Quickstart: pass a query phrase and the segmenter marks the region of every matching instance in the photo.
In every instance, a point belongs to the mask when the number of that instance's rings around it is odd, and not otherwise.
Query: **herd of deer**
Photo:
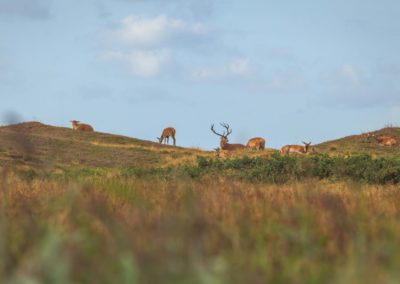
[[[234,151],[246,149],[261,150],[265,150],[265,139],[260,137],[251,138],[246,145],[242,144],[233,144],[229,143],[228,136],[233,132],[229,125],[225,123],[219,124],[225,129],[222,134],[215,131],[213,123],[211,126],[211,131],[218,136],[220,136],[220,149],[217,153],[217,156],[222,157],[230,156]],[[377,136],[371,132],[363,135],[369,143],[373,139],[377,141],[380,146],[393,146],[398,144],[397,140],[395,137],[384,135]],[[298,154],[307,154],[311,143],[301,142],[305,145],[285,145],[280,150],[281,154],[297,153]],[[169,138],[172,138],[174,147],[176,145],[176,141],[175,137],[176,131],[172,126],[164,129],[160,137],[157,138],[160,144],[165,143],[169,144]],[[88,124],[84,124],[75,120],[71,120],[73,130],[86,131],[94,131],[93,127]]]

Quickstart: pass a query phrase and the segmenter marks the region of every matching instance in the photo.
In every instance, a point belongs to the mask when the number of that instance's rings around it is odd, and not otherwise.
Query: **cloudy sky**
[[[37,120],[47,124],[69,127],[69,120],[75,119],[90,123],[99,131],[126,135],[154,141],[164,127],[173,126],[177,129],[177,145],[214,149],[218,146],[218,138],[210,132],[210,123],[228,122],[233,130],[229,141],[245,143],[249,137],[259,136],[266,137],[268,147],[276,147],[305,140],[315,143],[382,127],[387,124],[400,125],[400,2],[393,0],[337,0],[333,1],[297,0],[271,1],[267,0],[34,0],[0,0],[0,111],[3,115],[12,112],[17,113],[21,120]]]

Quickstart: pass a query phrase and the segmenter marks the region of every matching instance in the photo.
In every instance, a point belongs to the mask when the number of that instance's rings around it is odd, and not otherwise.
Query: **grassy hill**
[[[356,135],[316,145],[314,151],[334,155],[362,152],[389,158],[373,159],[364,155],[345,157],[282,155],[271,155],[276,149],[259,152],[246,151],[234,159],[210,159],[215,153],[205,151],[160,145],[156,143],[117,135],[79,132],[67,128],[48,126],[35,121],[0,127],[0,283],[241,283],[397,283],[400,276],[398,266],[400,259],[400,159],[389,155],[398,154],[399,148],[385,148]],[[399,136],[399,128],[380,129],[374,133]],[[270,156],[264,159],[250,158],[246,156]]]
[[[25,122],[23,123],[0,127],[0,166],[19,165],[39,166],[70,165],[97,167],[149,167],[173,165],[194,160],[197,155],[212,155],[200,150],[169,146],[124,136],[95,132],[78,132],[68,128],[51,126],[36,122]]]
[[[210,157],[214,156],[213,152],[194,149],[161,145],[157,143],[123,136],[96,132],[92,133],[74,131],[70,128],[58,127],[43,124],[39,122],[26,122],[17,124],[0,127],[0,166],[10,166],[21,165],[35,167],[79,166],[84,167],[124,168],[129,167],[144,168],[165,167],[194,162],[197,156]],[[366,153],[375,157],[396,155],[400,154],[400,146],[390,147],[381,147],[374,141],[367,141],[363,134],[346,137],[312,146],[312,153],[320,153],[332,155],[346,155]],[[391,127],[372,132],[377,135],[391,135],[400,138],[400,128]],[[246,151],[237,155],[260,156],[268,156],[277,150],[269,149],[262,152]]]
[[[313,146],[316,152],[325,154],[334,155],[344,155],[365,154],[369,154],[374,157],[398,155],[400,154],[400,144],[395,146],[391,147],[380,146],[376,141],[372,140],[368,141],[363,133],[358,135],[353,135],[330,141],[324,142],[320,144]],[[395,137],[400,141],[400,127],[387,127],[382,129],[370,132],[377,136],[382,135],[387,135]]]

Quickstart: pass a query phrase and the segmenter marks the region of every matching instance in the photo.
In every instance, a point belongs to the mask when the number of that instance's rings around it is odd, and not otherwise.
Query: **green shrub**
[[[385,158],[373,159],[371,156],[363,154],[346,157],[331,157],[327,155],[306,156],[294,155],[282,155],[275,153],[266,158],[256,157],[252,158],[247,156],[231,159],[219,159],[200,157],[197,158],[197,164],[193,166],[184,166],[182,171],[190,177],[195,178],[205,175],[215,175],[222,174],[243,180],[273,183],[284,183],[302,180],[306,178],[345,180],[375,184],[400,183],[400,160],[395,158]]]

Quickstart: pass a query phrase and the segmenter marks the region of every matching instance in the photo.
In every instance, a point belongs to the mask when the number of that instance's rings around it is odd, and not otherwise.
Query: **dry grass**
[[[199,283],[389,283],[397,280],[399,276],[397,265],[400,260],[400,192],[397,186],[365,186],[343,183],[325,183],[312,181],[282,186],[243,183],[230,181],[223,177],[198,181],[173,179],[169,181],[136,179],[90,178],[78,184],[72,181],[68,183],[38,180],[23,182],[11,172],[3,174],[0,196],[1,204],[0,233],[0,283],[21,283],[28,280],[44,283]]]
[[[0,165],[6,166],[0,173],[0,283],[396,283],[400,276],[397,266],[400,260],[400,188],[394,185],[376,186],[353,183],[306,180],[302,182],[283,185],[252,184],[230,179],[221,172],[192,179],[187,175],[172,174],[167,170],[148,174],[162,167],[174,167],[184,164],[193,164],[198,155],[206,157],[213,156],[212,152],[166,146],[131,138],[101,133],[83,133],[36,123],[25,123],[13,126],[0,127]],[[340,154],[362,151],[377,155],[390,155],[398,153],[398,148],[388,149],[364,143],[358,135],[316,146],[317,151]],[[260,152],[247,151],[237,152],[233,156],[269,156],[273,149]],[[393,128],[383,131],[399,131]],[[340,151],[331,147],[341,147]]]

